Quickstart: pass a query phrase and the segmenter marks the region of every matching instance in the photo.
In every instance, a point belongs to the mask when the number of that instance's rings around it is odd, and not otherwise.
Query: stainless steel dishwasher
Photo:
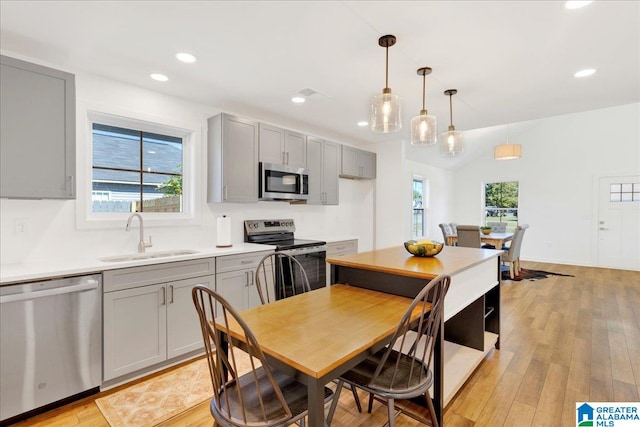
[[[95,274],[2,286],[0,292],[0,422],[61,400],[97,392],[102,378],[102,274]]]

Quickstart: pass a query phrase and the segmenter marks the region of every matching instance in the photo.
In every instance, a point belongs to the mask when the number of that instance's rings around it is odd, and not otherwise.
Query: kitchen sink
[[[111,257],[101,258],[100,261],[105,262],[121,262],[142,260],[149,259],[163,258],[175,256],[180,256],[194,254],[198,253],[198,251],[190,250],[177,250],[173,251],[157,252],[145,253],[141,253],[119,256],[115,256]]]

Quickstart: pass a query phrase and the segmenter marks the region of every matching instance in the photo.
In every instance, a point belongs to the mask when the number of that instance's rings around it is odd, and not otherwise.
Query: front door
[[[607,177],[601,177],[599,184],[598,239],[598,267],[634,270],[640,270],[640,176]]]

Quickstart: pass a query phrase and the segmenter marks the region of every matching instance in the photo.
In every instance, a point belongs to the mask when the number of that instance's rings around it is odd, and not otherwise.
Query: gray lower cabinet
[[[208,202],[258,202],[258,134],[259,124],[253,121],[224,113],[208,118],[208,177],[207,182]]]
[[[203,348],[201,331],[198,318],[191,297],[191,289],[198,284],[215,290],[215,262],[213,258],[107,271],[103,272],[104,284],[103,307],[104,318],[103,359],[104,367],[103,380],[108,381],[143,369]]]
[[[242,310],[262,304],[261,303],[256,285],[256,269],[261,259],[272,251],[266,251],[253,253],[216,257],[216,292],[222,296],[237,310]],[[220,307],[217,307],[217,314],[220,314]],[[270,293],[273,295],[273,288]]]
[[[340,176],[347,178],[353,178],[372,179],[376,178],[376,155],[377,154],[362,150],[342,145],[342,160]]]
[[[13,198],[34,198],[75,199],[75,75],[5,56],[0,57],[0,197]]]
[[[339,185],[338,181],[340,158],[340,144],[309,136],[306,143],[307,168],[309,172],[309,195],[308,204],[318,204],[335,205],[339,204]]]

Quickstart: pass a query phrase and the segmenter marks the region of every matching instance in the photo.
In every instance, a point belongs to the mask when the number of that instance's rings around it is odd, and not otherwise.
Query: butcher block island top
[[[414,256],[407,252],[403,246],[394,247],[332,258],[328,257],[326,261],[331,264],[341,266],[368,270],[408,277],[431,280],[441,274],[452,275],[463,271],[501,255],[504,251],[500,250],[445,246],[440,253],[432,257],[422,257]]]

